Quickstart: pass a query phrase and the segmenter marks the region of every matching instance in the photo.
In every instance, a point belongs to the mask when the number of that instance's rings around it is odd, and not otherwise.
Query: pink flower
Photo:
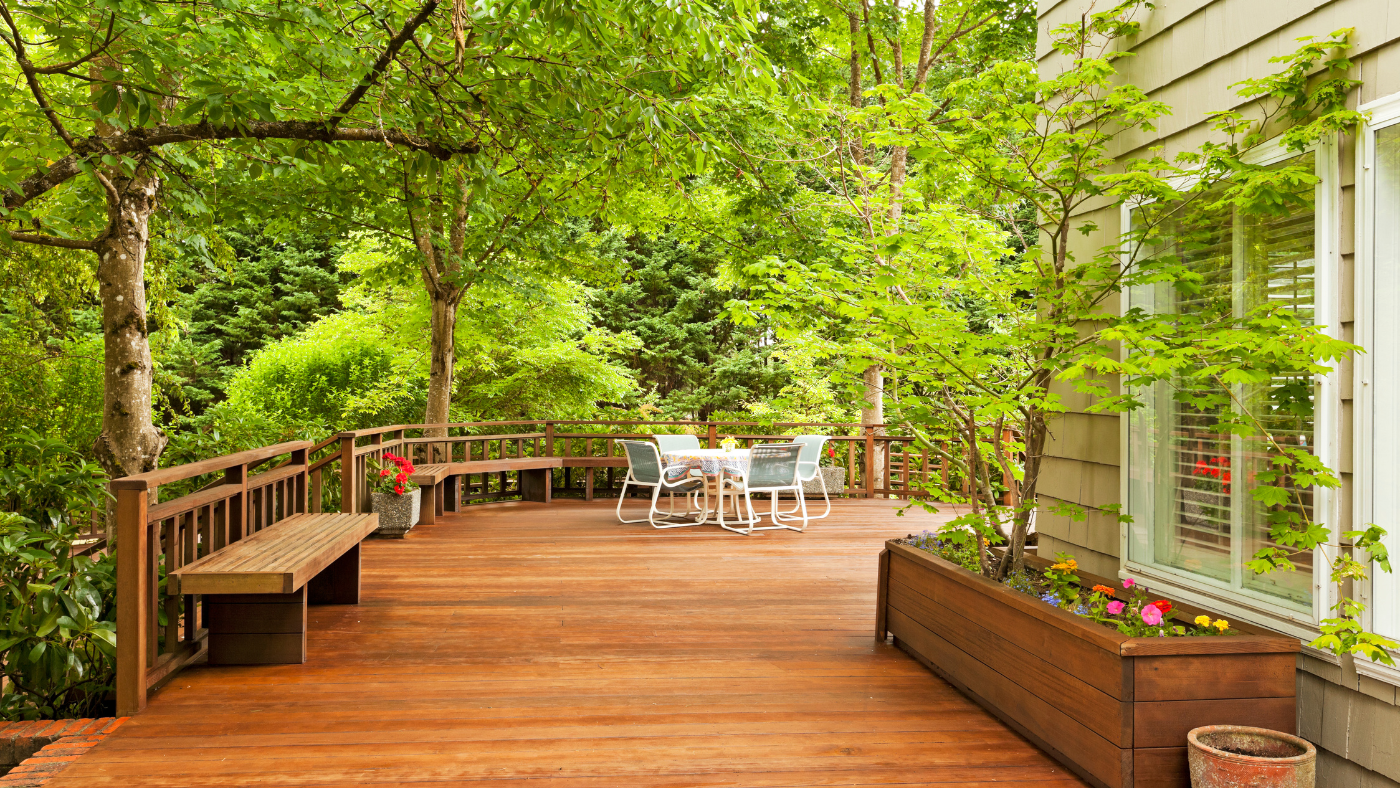
[[[1125,589],[1128,588],[1132,588],[1136,583],[1134,579],[1130,578],[1126,578],[1122,581],[1122,585]]]
[[[1163,613],[1154,605],[1149,604],[1142,609],[1141,616],[1143,622],[1151,626],[1159,625],[1163,619]]]
[[[1112,615],[1120,615],[1126,606],[1124,602],[1114,600],[1116,601],[1109,602],[1107,606],[1107,611]]]

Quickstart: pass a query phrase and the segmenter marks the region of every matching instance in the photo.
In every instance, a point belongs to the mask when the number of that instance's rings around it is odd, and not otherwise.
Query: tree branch
[[[345,99],[327,122],[327,129],[335,129],[339,124],[353,109],[383,73],[401,48],[412,38],[414,32],[431,17],[438,5],[438,0],[429,0],[415,16],[408,20],[398,34],[391,38],[384,50],[368,72]]]
[[[7,190],[4,194],[4,207],[9,210],[23,205],[79,174],[83,161],[108,153],[116,155],[144,152],[163,145],[187,142],[240,139],[287,139],[328,142],[341,141],[387,143],[425,152],[441,160],[446,160],[457,154],[478,152],[479,148],[475,143],[452,145],[429,140],[397,130],[328,128],[325,123],[317,121],[257,121],[234,125],[216,125],[204,122],[174,126],[160,125],[150,128],[135,128],[124,134],[91,137],[76,141],[74,152],[55,162],[47,171],[34,174],[21,181],[19,191]]]
[[[97,247],[96,242],[73,239],[69,239],[37,234],[14,232],[10,232],[9,237],[16,242],[69,249],[94,251]]]
[[[28,60],[21,34],[6,4],[0,0],[0,14],[10,29],[12,38],[7,41],[13,50],[18,64],[34,97],[37,104],[59,136],[71,150],[75,147],[75,142],[45,98],[37,79],[34,66]]]

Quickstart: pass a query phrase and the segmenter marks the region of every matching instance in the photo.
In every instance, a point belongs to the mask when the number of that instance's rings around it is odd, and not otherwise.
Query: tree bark
[[[864,392],[861,410],[861,420],[863,425],[884,425],[883,394],[883,378],[881,365],[877,364],[869,365],[865,370],[863,376]],[[885,488],[884,467],[885,447],[882,442],[876,440],[874,456],[868,459],[869,472],[874,480],[874,488],[879,489]],[[883,435],[885,431],[882,426],[878,426],[875,431],[876,435]]]
[[[430,352],[430,370],[425,419],[425,424],[446,424],[450,419],[450,407],[452,394],[455,358],[455,328],[461,296],[461,292],[445,292],[445,288],[429,288],[429,295],[431,303]],[[428,429],[424,435],[434,437],[446,437],[447,429],[442,427]]]
[[[103,311],[104,367],[103,429],[94,446],[95,458],[113,479],[154,470],[168,439],[153,423],[152,412],[153,367],[148,334],[144,272],[150,217],[155,212],[159,180],[143,168],[134,178],[110,178],[116,194],[113,225],[97,242],[99,293]]]

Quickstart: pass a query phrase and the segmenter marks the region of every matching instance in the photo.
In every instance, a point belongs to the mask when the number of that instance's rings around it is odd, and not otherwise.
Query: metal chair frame
[[[747,528],[731,527],[720,520],[719,527],[749,536],[755,531],[784,529],[803,532],[809,519],[804,495],[801,484],[799,466],[802,443],[783,444],[763,444],[752,447],[750,458],[750,475],[742,481],[725,477],[721,480],[720,505],[722,512],[725,485],[731,487],[736,495],[742,492],[748,514],[747,518],[734,521],[736,525],[747,525]],[[754,469],[769,455],[782,454],[797,448],[798,456],[792,462],[792,481],[788,484],[767,485],[760,487],[751,486],[748,480],[754,477]],[[751,497],[752,493],[768,493],[772,495],[772,507],[770,516],[774,525],[758,527],[761,517],[755,510]],[[791,490],[796,495],[798,503],[793,512],[801,511],[801,517],[785,517],[778,509],[778,493]],[[795,521],[801,519],[802,527],[784,524],[784,520]]]
[[[829,437],[820,435],[800,435],[794,437],[794,442],[803,444],[802,453],[798,463],[799,481],[804,483],[816,479],[820,484],[825,505],[825,512],[819,516],[808,516],[806,520],[815,520],[824,519],[830,515],[832,506],[824,476],[821,472],[821,452]],[[798,512],[799,508],[796,504],[793,509],[779,512],[781,518],[799,519],[789,517]]]
[[[674,483],[667,482],[664,468],[661,464],[660,453],[656,445],[647,441],[619,440],[628,456],[628,471],[620,491],[616,513],[620,522],[628,524],[647,522],[657,529],[663,529],[703,525],[705,521],[659,524],[655,521],[658,515],[663,519],[688,516],[692,510],[695,494],[702,493],[706,496],[706,507],[697,509],[704,513],[708,504],[708,491],[705,487],[699,471],[694,470]],[[622,517],[622,507],[629,484],[638,487],[652,487],[652,491],[647,517],[629,520]],[[631,450],[634,446],[639,451],[649,451],[654,459],[658,482],[643,481],[637,478]],[[674,509],[676,491],[687,492],[687,508],[685,514],[677,514]],[[663,488],[669,492],[670,503],[668,511],[664,513],[658,509],[657,504]]]

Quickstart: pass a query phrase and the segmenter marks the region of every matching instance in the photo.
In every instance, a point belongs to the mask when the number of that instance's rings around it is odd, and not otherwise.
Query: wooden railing
[[[722,437],[732,436],[744,446],[787,439],[796,434],[816,433],[829,435],[828,448],[836,454],[822,460],[845,468],[845,484],[833,494],[860,497],[922,497],[929,494],[930,483],[936,476],[939,489],[966,489],[958,471],[937,452],[926,450],[911,436],[885,433],[885,426],[837,423],[789,423],[662,421],[505,421],[424,425],[398,425],[347,432],[315,445],[310,468],[312,511],[367,511],[366,460],[392,450],[418,464],[542,456],[564,458],[564,467],[553,472],[555,496],[577,495],[589,500],[598,495],[617,495],[625,475],[626,459],[616,440],[645,439],[659,433],[695,433],[704,445],[717,448]],[[461,491],[463,503],[506,499],[520,496],[519,482],[511,471],[469,476]],[[1001,482],[1008,498],[1015,483],[1007,474]],[[869,457],[877,458],[880,473],[868,473]],[[427,436],[428,430],[445,431],[447,436]]]
[[[117,710],[123,716],[143,709],[148,689],[204,653],[207,635],[199,596],[171,596],[163,593],[165,577],[171,571],[294,514],[307,512],[307,456],[311,443],[299,440],[110,481],[116,500],[115,548],[117,559]],[[164,503],[157,503],[159,487],[193,480],[205,486]],[[284,463],[257,474],[250,471],[284,457]]]
[[[880,425],[817,423],[769,424],[738,422],[548,421],[506,421],[428,425],[398,425],[339,433],[319,442],[289,442],[115,480],[110,483],[116,499],[115,548],[117,556],[117,712],[124,715],[143,709],[148,690],[203,653],[207,636],[198,595],[172,596],[164,593],[165,574],[296,513],[328,511],[355,512],[369,510],[366,461],[393,450],[418,464],[542,456],[563,458],[563,467],[552,471],[556,496],[617,495],[628,464],[616,441],[684,431],[699,436],[703,445],[718,447],[721,437],[732,436],[744,445],[784,440],[801,433],[827,434],[834,456],[823,456],[823,465],[842,465],[846,483],[832,494],[868,498],[925,496],[935,477],[941,489],[965,489],[956,469],[934,452],[922,449],[912,437],[885,433]],[[519,477],[510,471],[471,475],[459,489],[464,504],[520,497]],[[1013,498],[1014,481],[1003,478],[1008,502]],[[179,495],[160,503],[161,488]],[[869,473],[873,457],[881,473]]]

